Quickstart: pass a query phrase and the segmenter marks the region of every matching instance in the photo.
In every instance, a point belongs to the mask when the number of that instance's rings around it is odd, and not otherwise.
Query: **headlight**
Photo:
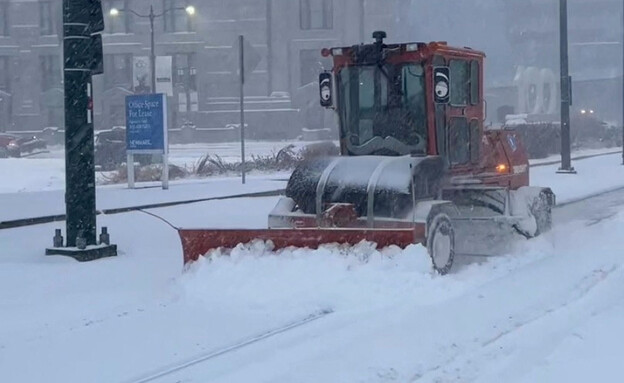
[[[19,145],[15,142],[10,142],[8,145],[9,148],[17,148],[18,146]]]

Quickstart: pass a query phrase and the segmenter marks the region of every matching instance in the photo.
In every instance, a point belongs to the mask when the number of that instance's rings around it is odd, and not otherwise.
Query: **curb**
[[[281,195],[286,189],[278,189],[262,192],[248,193],[233,195],[206,198],[190,200],[166,202],[119,208],[103,209],[96,211],[96,215],[110,215],[119,214],[142,210],[150,209],[163,208],[210,201],[243,198],[254,198],[276,196]],[[29,218],[0,222],[0,230],[10,229],[56,222],[65,220],[66,214],[56,215]]]

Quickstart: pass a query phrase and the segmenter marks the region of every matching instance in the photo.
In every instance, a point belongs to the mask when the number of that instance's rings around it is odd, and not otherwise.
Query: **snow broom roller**
[[[186,264],[215,249],[230,248],[256,240],[271,241],[275,250],[290,247],[317,248],[321,245],[333,243],[354,245],[362,241],[375,242],[379,248],[393,245],[404,248],[412,244],[421,244],[426,247],[436,271],[443,274],[450,271],[456,254],[485,254],[492,245],[507,240],[509,235],[531,238],[550,230],[555,196],[548,187],[529,187],[529,170],[527,154],[520,139],[512,129],[484,129],[483,75],[484,53],[467,48],[452,48],[444,42],[385,44],[385,32],[374,32],[374,43],[322,50],[321,55],[333,58],[334,68],[319,75],[321,105],[335,110],[340,128],[340,157],[310,159],[297,167],[291,175],[285,193],[268,217],[268,230],[179,229]]]

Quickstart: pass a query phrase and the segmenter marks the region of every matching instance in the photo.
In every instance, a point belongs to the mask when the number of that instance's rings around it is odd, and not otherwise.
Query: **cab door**
[[[438,153],[446,158],[448,164],[452,174],[467,174],[478,170],[483,126],[483,109],[481,80],[482,72],[482,59],[478,57],[473,58],[453,56],[446,57],[438,56],[434,60],[434,65],[447,67],[449,75],[449,93],[448,102],[436,104],[435,116],[436,134],[438,138]]]

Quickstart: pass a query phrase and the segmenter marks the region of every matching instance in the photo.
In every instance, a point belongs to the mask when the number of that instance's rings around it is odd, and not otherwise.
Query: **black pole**
[[[557,173],[576,173],[574,169],[571,165],[570,121],[571,89],[571,80],[569,75],[568,62],[568,37],[567,14],[567,0],[560,0],[560,65],[561,83],[560,81],[561,91],[561,166]]]
[[[239,60],[240,82],[240,130],[241,140],[242,178],[242,184],[246,184],[246,173],[245,150],[245,127],[244,104],[244,95],[245,71],[244,46],[244,36],[239,34]]]
[[[152,85],[151,93],[156,93],[156,72],[155,74],[156,66],[155,45],[154,26],[154,22],[155,16],[152,4],[150,6],[150,12],[149,16],[150,22],[151,46],[151,54],[150,58],[151,66],[151,87]]]
[[[64,0],[64,52],[65,64],[64,71],[65,139],[66,190],[65,197],[67,219],[66,223],[67,247],[75,247],[79,236],[89,245],[96,245],[96,200],[94,154],[94,139],[93,122],[89,116],[89,105],[91,81],[92,80],[89,59],[90,34],[86,25],[74,22],[70,18],[71,12],[77,12],[75,1]]]
[[[360,0],[359,5],[359,18],[360,22],[359,27],[359,37],[360,41],[365,41],[366,39],[366,27],[365,23],[366,11],[366,7],[365,0]]]
[[[103,227],[98,243],[96,239],[96,198],[94,152],[94,135],[92,89],[92,76],[103,72],[102,64],[103,58],[102,40],[100,34],[104,29],[104,18],[100,3],[89,0],[63,0],[63,48],[64,64],[63,68],[65,124],[65,163],[66,189],[65,193],[66,215],[66,245],[64,247],[60,229],[56,229],[53,239],[53,247],[46,249],[46,255],[58,255],[69,256],[79,261],[88,261],[117,255],[117,245],[111,245],[107,228]]]
[[[622,163],[624,166],[624,3],[623,1],[622,8],[622,51],[623,55],[622,68],[622,126],[623,124],[622,131],[622,143],[623,147],[622,156]]]
[[[269,95],[273,93],[274,86],[273,82],[274,76],[273,71],[274,67],[273,60],[274,60],[273,53],[273,32],[272,17],[273,7],[272,0],[267,0],[266,9],[266,18],[267,48],[267,58],[268,90]]]

